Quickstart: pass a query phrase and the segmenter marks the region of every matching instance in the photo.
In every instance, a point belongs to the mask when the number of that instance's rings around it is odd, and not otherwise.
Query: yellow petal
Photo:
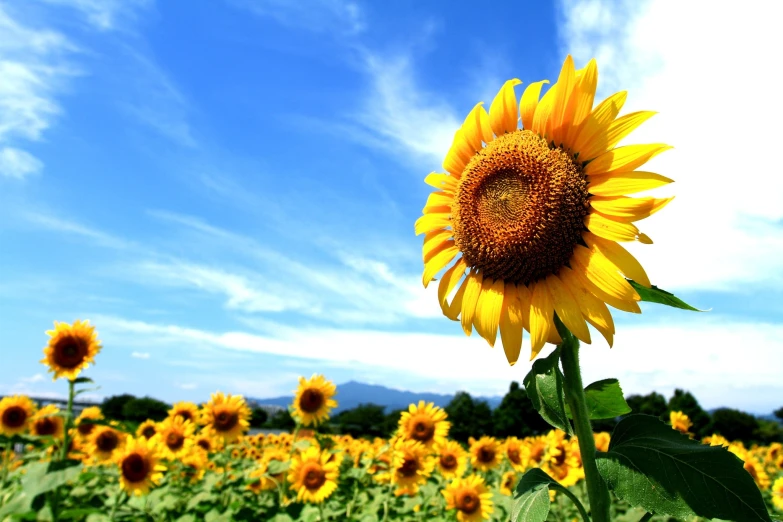
[[[446,308],[442,308],[445,316],[454,321],[457,321],[461,313],[463,305],[465,291],[468,284],[468,278],[466,277],[458,289],[451,303]]]
[[[588,161],[605,152],[612,148],[623,138],[656,113],[652,111],[640,111],[625,115],[617,119],[610,124],[606,131],[597,135],[580,150],[579,161]]]
[[[564,143],[566,147],[571,148],[588,115],[591,113],[598,78],[597,65],[595,59],[591,59],[588,64],[579,76],[576,85],[574,93],[570,99],[568,104],[573,105],[572,114],[572,122],[564,139]]]
[[[631,145],[615,148],[600,155],[588,163],[584,169],[584,173],[589,175],[598,174],[602,175],[618,171],[628,171],[636,169],[658,154],[673,147],[663,144],[643,144],[641,145]]]
[[[531,83],[524,91],[520,101],[520,116],[523,128],[529,130],[531,129],[535,113],[539,102],[540,92],[544,84],[549,84],[549,80],[542,80],[542,81]]]
[[[650,216],[668,204],[674,197],[658,198],[648,197],[634,198],[622,196],[612,196],[606,197],[600,196],[596,196],[590,199],[590,204],[597,212],[623,222],[630,222],[640,220]]]
[[[615,328],[611,314],[603,301],[597,298],[584,287],[571,269],[567,267],[562,267],[559,273],[559,276],[564,285],[567,286],[577,301],[584,318],[603,335],[610,347],[613,345],[613,336],[615,332]]]
[[[566,327],[580,340],[588,344],[591,342],[590,334],[577,301],[570,291],[556,275],[550,274],[545,281],[553,300],[554,311]]]
[[[462,278],[467,267],[464,258],[459,258],[454,265],[445,272],[439,283],[438,290],[438,297],[440,305],[444,314],[448,316],[447,311],[448,308],[447,303],[449,295],[457,284]]]
[[[430,260],[425,263],[422,279],[423,284],[426,288],[435,275],[447,265],[459,253],[459,249],[455,246],[452,245],[445,248],[433,256]]]
[[[530,332],[529,313],[530,306],[532,295],[532,293],[526,285],[519,283],[521,284],[516,285],[520,304],[520,308],[522,312],[522,320],[524,329]]]
[[[531,361],[535,358],[541,350],[548,339],[550,329],[553,328],[553,319],[554,309],[551,296],[549,292],[548,287],[544,281],[539,281],[533,284],[529,315],[531,342]]]
[[[454,243],[450,239],[453,231],[440,229],[425,234],[422,250],[423,262],[427,262],[436,254],[444,248],[447,247],[449,243]]]
[[[518,106],[514,87],[522,83],[519,79],[514,78],[505,82],[491,104],[490,109],[490,125],[492,130],[496,136],[500,136],[507,132],[512,132],[517,129],[518,115]]]
[[[460,159],[452,147],[447,154],[442,165],[444,169],[450,173],[453,177],[459,178],[464,170],[467,163]]]
[[[602,176],[598,175],[588,176],[588,180],[589,184],[588,189],[591,194],[598,196],[617,196],[636,193],[657,188],[674,181],[662,175],[650,172],[638,171],[624,171]]]
[[[458,179],[453,176],[446,174],[433,172],[426,176],[424,181],[429,185],[434,187],[444,192],[453,194],[456,190]]]
[[[621,241],[625,242],[638,240],[644,243],[642,237],[649,239],[646,235],[640,233],[638,228],[631,223],[624,223],[609,218],[595,212],[592,212],[585,217],[584,223],[589,231],[601,237],[614,241]]]
[[[586,118],[574,137],[573,140],[572,150],[576,153],[580,152],[585,146],[591,142],[594,137],[605,131],[616,117],[619,113],[627,98],[627,91],[621,91],[609,97],[598,105]]]
[[[453,195],[442,192],[434,192],[429,195],[422,213],[437,213],[438,211],[433,209],[445,208],[449,209],[453,202]]]
[[[591,250],[597,251],[602,255],[621,272],[627,277],[635,281],[640,284],[649,288],[651,284],[645,270],[639,262],[624,248],[615,242],[597,236],[589,232],[583,232],[583,239]]]
[[[440,213],[435,213],[431,214],[426,214],[418,218],[415,224],[415,235],[420,235],[418,234],[429,232],[436,229],[451,226],[450,214]]]
[[[482,286],[483,278],[482,274],[478,273],[474,270],[471,270],[465,283],[466,287],[464,296],[462,301],[461,322],[463,329],[466,335],[470,336],[472,332],[472,326],[475,313],[476,307]]]
[[[539,135],[545,137],[548,141],[551,137],[547,136],[548,124],[553,108],[553,104],[558,86],[555,84],[546,92],[537,105],[533,119],[532,125],[530,130]]]
[[[619,274],[615,266],[606,259],[600,252],[589,249],[578,244],[574,250],[571,261],[576,262],[582,267],[587,278],[606,292],[616,298],[628,301],[639,301],[640,297],[626,279]]]
[[[482,290],[476,308],[476,316],[474,319],[474,324],[478,333],[493,347],[496,340],[503,300],[504,288],[505,286],[503,280],[499,279],[495,281],[489,279],[485,279],[482,283]]]
[[[582,286],[590,293],[598,299],[613,307],[623,311],[634,313],[642,313],[636,301],[628,301],[614,297],[608,293],[599,286],[593,283],[586,275],[586,269],[577,263],[572,259],[571,263],[573,268],[572,272],[577,278]]]
[[[570,124],[570,119],[571,115],[566,112],[569,107],[569,100],[572,95],[575,84],[575,69],[572,56],[568,55],[565,60],[560,73],[556,86],[556,90],[555,97],[553,101],[553,107],[549,122],[547,124],[547,128],[551,136],[556,145],[560,145],[563,140],[563,136],[567,131]]]
[[[475,153],[482,149],[482,142],[487,143],[491,142],[493,138],[492,131],[489,122],[489,117],[483,106],[483,102],[479,102],[471,111],[466,118],[461,128],[467,142]]]
[[[517,361],[520,355],[524,329],[523,316],[528,311],[522,309],[517,288],[513,283],[505,283],[503,302],[500,317],[499,328],[504,351],[510,365],[513,366]]]

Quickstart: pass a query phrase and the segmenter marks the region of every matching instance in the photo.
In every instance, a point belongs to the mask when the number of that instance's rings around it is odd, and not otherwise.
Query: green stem
[[[120,490],[117,494],[115,498],[115,502],[110,513],[110,521],[114,521],[116,512],[120,503],[120,499],[124,497],[124,491]]]
[[[73,406],[75,394],[75,384],[74,380],[69,379],[68,382],[69,389],[68,400],[64,422],[64,430],[62,443],[58,460],[62,462],[67,459],[70,442],[70,436],[69,432],[73,424]],[[58,487],[53,490],[49,499],[53,522],[58,522],[59,518],[59,504],[60,500]]]
[[[556,316],[555,321],[563,341],[560,345],[561,349],[561,360],[564,376],[565,395],[573,417],[574,430],[577,437],[584,469],[590,507],[593,522],[610,522],[610,500],[608,488],[598,471],[596,463],[596,448],[585,397],[579,363],[579,342]]]
[[[9,441],[3,445],[3,453],[2,472],[0,476],[0,490],[4,490],[10,466],[10,456],[13,447],[12,443]]]
[[[324,500],[322,500],[322,501],[318,503],[319,511],[319,520],[322,522],[326,520],[326,518],[324,512]]]

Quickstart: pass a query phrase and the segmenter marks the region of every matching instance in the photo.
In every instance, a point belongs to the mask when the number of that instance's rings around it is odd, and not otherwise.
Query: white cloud
[[[581,65],[594,56],[599,60],[599,89],[603,95],[620,90],[630,91],[625,111],[655,110],[661,113],[632,134],[627,143],[666,142],[676,147],[651,162],[652,169],[676,180],[665,192],[677,196],[665,211],[639,224],[657,243],[653,246],[635,246],[634,251],[648,268],[653,281],[664,287],[736,290],[743,284],[783,287],[780,260],[783,256],[783,169],[775,160],[776,144],[783,141],[783,101],[779,94],[776,65],[780,43],[778,21],[783,13],[783,6],[761,0],[743,3],[741,9],[723,9],[708,1],[679,2],[672,0],[621,3],[592,0],[567,0],[563,2],[563,46]]]
[[[67,7],[75,9],[82,13],[93,26],[103,31],[117,29],[118,22],[124,19],[135,19],[137,9],[149,6],[153,0],[38,0],[49,4]]]
[[[128,249],[136,247],[133,243],[124,240],[120,238],[70,220],[40,212],[30,211],[22,212],[22,217],[31,223],[46,229],[67,233],[87,238],[102,246],[115,249]]]
[[[193,383],[184,383],[178,385],[179,388],[185,390],[195,390],[198,386],[197,384]]]
[[[18,179],[22,179],[29,175],[39,173],[43,167],[43,163],[38,159],[26,151],[11,147],[3,147],[0,151],[0,176],[5,176]]]
[[[46,377],[43,374],[39,373],[38,374],[34,374],[33,376],[25,378],[20,378],[20,382],[31,384],[32,383],[37,383],[46,381]]]
[[[234,5],[248,10],[259,16],[273,18],[280,24],[291,27],[300,27],[311,31],[335,33],[342,36],[349,36],[363,32],[366,28],[364,16],[359,6],[356,2],[344,0],[313,0],[306,2],[293,2],[285,0],[230,0]]]
[[[145,359],[145,360],[150,358],[150,354],[146,352],[140,352],[134,351],[131,353],[131,357],[139,359]]]
[[[177,345],[186,344],[194,349],[215,348],[299,358],[324,367],[342,367],[361,372],[361,379],[370,379],[421,390],[465,390],[482,395],[503,394],[511,380],[521,381],[529,369],[529,363],[523,360],[509,368],[500,345],[491,350],[481,338],[466,338],[460,332],[453,335],[311,328],[282,328],[271,337],[239,331],[215,332],[171,325],[155,324],[107,316],[95,317],[104,339],[116,339],[116,345],[131,332],[134,338],[152,338]],[[763,413],[780,406],[777,402],[783,393],[780,364],[774,364],[783,349],[783,326],[729,321],[720,317],[642,326],[631,326],[619,329],[614,348],[610,349],[601,340],[582,348],[582,364],[586,382],[612,377],[619,378],[626,394],[647,393],[654,390],[668,394],[676,387],[689,389],[707,407],[730,406]],[[740,360],[740,346],[754,346],[754,361],[767,361],[763,365]],[[522,353],[530,353],[526,337]],[[459,330],[459,324],[453,323],[453,330]]]

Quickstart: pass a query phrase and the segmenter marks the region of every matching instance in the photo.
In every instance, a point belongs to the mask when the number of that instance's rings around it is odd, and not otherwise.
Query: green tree
[[[289,411],[284,409],[277,412],[268,418],[265,427],[272,429],[289,430],[293,429],[296,425],[295,421],[292,417]]]
[[[158,422],[164,420],[168,415],[168,411],[171,406],[159,400],[149,397],[133,398],[124,403],[122,407],[122,416],[124,420],[139,423],[143,422],[149,419]]]
[[[781,407],[773,412],[774,416],[778,418],[780,422],[782,422],[783,424],[783,407]]]
[[[133,395],[129,394],[123,394],[121,395],[116,395],[105,398],[101,405],[101,410],[103,414],[107,419],[116,420],[124,420],[123,412],[123,408],[126,403],[137,398]]]
[[[389,438],[397,431],[399,424],[400,417],[403,412],[407,410],[403,409],[397,409],[392,411],[385,415],[383,422],[381,426],[381,432],[383,437]]]
[[[709,433],[716,433],[721,435],[730,441],[739,440],[747,444],[753,442],[760,427],[758,421],[754,416],[739,410],[728,408],[720,408],[712,412],[712,421],[710,425],[707,429]]]
[[[251,428],[260,428],[264,426],[268,419],[268,413],[263,409],[259,407],[255,407],[251,409],[251,415],[249,423]]]
[[[349,434],[354,437],[364,437],[369,438],[386,436],[384,425],[386,418],[383,406],[369,403],[360,404],[354,408],[341,411],[341,412],[333,417],[332,422],[342,434]]]
[[[783,442],[783,428],[778,422],[764,419],[758,419],[759,427],[754,433],[754,439],[761,444],[768,445],[774,442]]]
[[[710,423],[711,419],[709,414],[701,407],[696,399],[690,392],[679,389],[675,389],[673,396],[669,399],[668,406],[668,412],[680,411],[686,414],[693,424],[690,431],[700,438],[710,434],[705,431]]]
[[[655,416],[664,419],[667,413],[667,401],[660,393],[652,392],[647,395],[631,395],[626,398],[627,405],[632,409],[632,413],[640,413]]]
[[[551,429],[549,425],[535,409],[526,392],[516,381],[512,381],[508,391],[497,408],[492,412],[493,432],[495,436],[504,437],[514,436],[519,437],[524,437],[543,433]]]
[[[470,437],[478,438],[484,435],[493,435],[492,413],[491,409],[485,401],[477,401],[472,398],[469,393],[461,391],[457,393],[445,408],[451,422],[450,437],[460,442],[466,443]]]

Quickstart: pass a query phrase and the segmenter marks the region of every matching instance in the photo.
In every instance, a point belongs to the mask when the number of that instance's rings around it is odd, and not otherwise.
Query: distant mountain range
[[[348,409],[352,409],[360,404],[370,403],[386,407],[386,413],[398,409],[406,409],[412,403],[416,403],[421,400],[432,402],[437,406],[444,407],[452,400],[455,394],[419,393],[392,389],[379,385],[373,385],[352,381],[337,385],[337,393],[335,398],[339,406],[333,411],[337,412]],[[293,396],[284,396],[271,398],[247,398],[259,405],[265,405],[287,407],[293,402]],[[500,404],[503,396],[485,397],[477,397],[473,399],[486,401],[493,410]]]

